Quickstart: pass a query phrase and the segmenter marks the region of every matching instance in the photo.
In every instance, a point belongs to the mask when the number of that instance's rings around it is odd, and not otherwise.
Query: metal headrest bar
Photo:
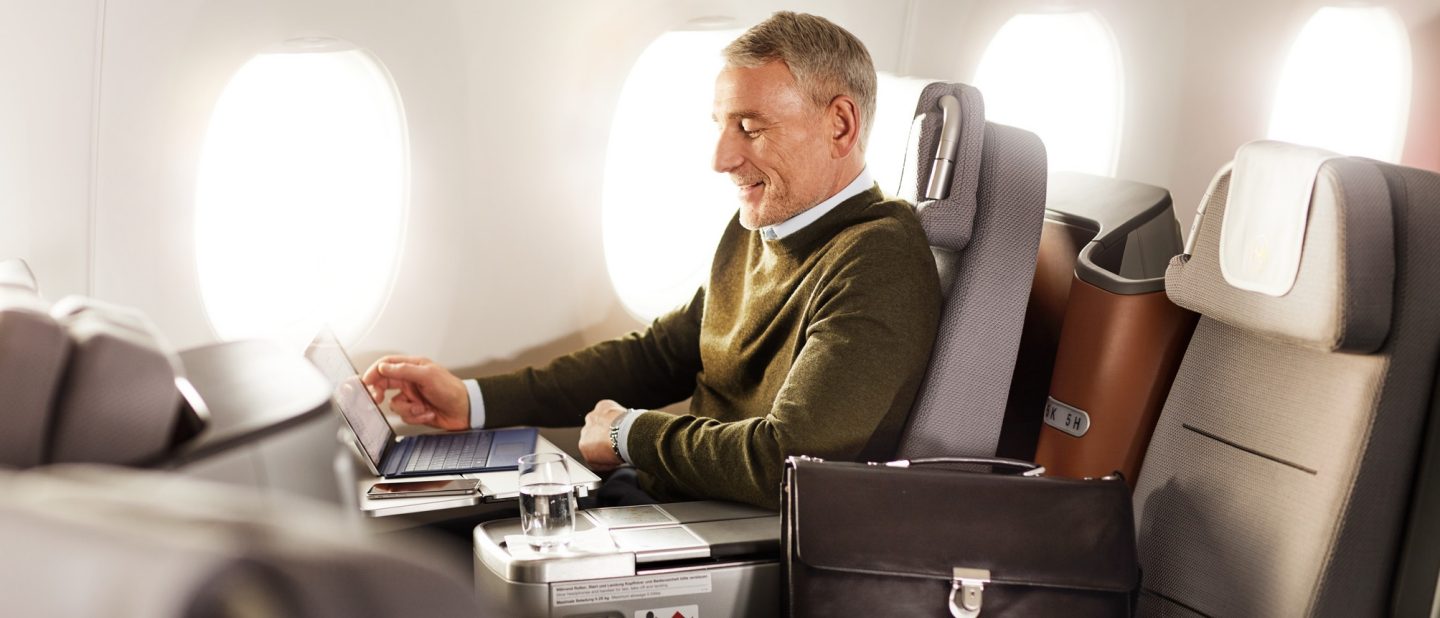
[[[952,181],[960,140],[962,122],[959,102],[956,96],[946,94],[939,99],[938,104],[943,113],[942,126],[925,196],[927,200],[947,199]]]

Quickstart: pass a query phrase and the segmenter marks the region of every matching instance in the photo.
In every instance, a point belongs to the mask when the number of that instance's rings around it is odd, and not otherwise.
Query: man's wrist
[[[628,409],[623,411],[612,420],[609,430],[609,442],[612,450],[617,458],[623,462],[627,462],[622,452],[621,441],[621,428],[625,419],[634,409]]]
[[[628,446],[631,429],[635,422],[647,411],[640,409],[629,409],[617,419],[616,445],[618,455],[622,462],[633,465]]]

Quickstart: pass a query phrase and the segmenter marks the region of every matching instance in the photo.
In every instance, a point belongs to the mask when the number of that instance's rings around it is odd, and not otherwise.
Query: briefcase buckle
[[[952,591],[949,598],[949,607],[952,615],[956,618],[975,618],[979,616],[983,600],[983,585],[990,582],[990,572],[985,569],[971,569],[955,567],[953,571]]]

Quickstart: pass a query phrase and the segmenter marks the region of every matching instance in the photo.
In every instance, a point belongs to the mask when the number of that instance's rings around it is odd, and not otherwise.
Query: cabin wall
[[[1095,9],[1109,25],[1121,49],[1127,93],[1117,176],[1171,189],[1178,219],[1187,227],[1212,176],[1243,143],[1266,137],[1273,99],[1291,46],[1308,18],[1320,8],[1334,3],[1317,0],[1221,0],[1199,3],[1180,0],[1156,0],[1140,3],[1117,0],[1074,0],[1058,6]],[[917,0],[913,5],[917,51],[907,56],[903,71],[913,75],[971,81],[990,40],[1009,17],[1020,12],[1052,10],[1058,3],[1047,0],[1023,0],[1012,2],[951,2],[947,0]],[[1394,9],[1409,29],[1414,53],[1414,95],[1403,163],[1440,171],[1440,123],[1434,110],[1440,109],[1440,5],[1428,0],[1395,0],[1376,4]]]
[[[0,2],[0,123],[0,258],[27,257],[47,297],[87,293],[89,284],[93,130],[99,8],[98,0],[58,0],[43,2]]]

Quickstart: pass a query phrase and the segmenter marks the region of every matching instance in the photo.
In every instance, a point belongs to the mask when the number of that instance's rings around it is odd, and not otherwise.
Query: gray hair
[[[780,10],[744,33],[725,48],[722,52],[728,67],[754,68],[779,59],[786,64],[800,88],[820,108],[826,107],[837,95],[849,95],[859,107],[861,131],[861,150],[866,146],[875,114],[877,79],[871,56],[861,41],[849,32],[823,17]]]

